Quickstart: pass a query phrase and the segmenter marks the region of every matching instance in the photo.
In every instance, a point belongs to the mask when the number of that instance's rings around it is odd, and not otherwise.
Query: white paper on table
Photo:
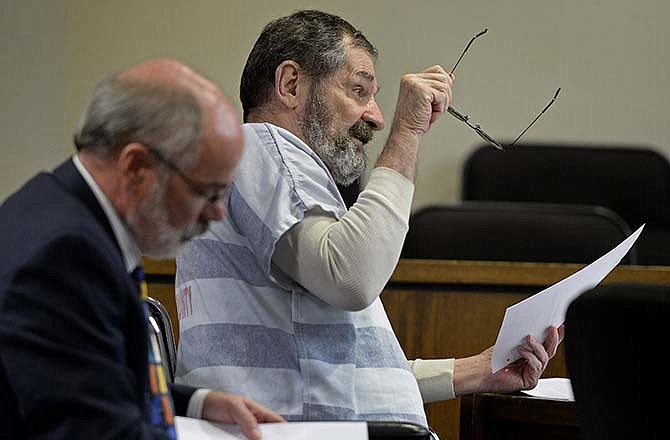
[[[580,294],[596,286],[615,268],[633,245],[644,228],[644,224],[612,250],[592,263],[566,278],[538,293],[507,308],[503,320],[494,348],[492,356],[492,370],[495,372],[520,358],[516,348],[523,344],[526,336],[531,335],[537,340],[541,342],[545,341],[545,331],[548,326],[560,326],[564,321],[568,306]]]
[[[522,392],[528,395],[535,397],[554,400],[561,400],[574,401],[574,394],[571,386],[571,382],[569,378],[543,378],[538,381],[537,386],[531,390],[523,390]]]
[[[290,422],[286,423],[276,423],[258,424],[264,440],[312,440],[316,438],[320,440],[338,440],[342,439],[353,440],[368,440],[367,422]],[[181,440],[247,440],[238,425],[230,425],[210,422],[204,420],[182,417],[175,417],[175,426],[177,433],[177,437]]]

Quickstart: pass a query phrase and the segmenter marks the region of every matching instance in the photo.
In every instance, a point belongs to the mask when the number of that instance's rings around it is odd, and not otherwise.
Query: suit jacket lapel
[[[89,210],[107,233],[111,241],[115,244],[119,254],[119,269],[125,272],[125,270],[121,248],[115,237],[110,223],[105,213],[91,189],[79,172],[71,159],[69,159],[54,170],[53,175],[57,182],[63,186],[67,191],[82,202]],[[141,306],[136,288],[130,276],[124,278],[129,292],[133,293],[137,299],[139,321],[137,333],[132,335],[136,342],[132,343],[132,347],[139,347],[139,350],[129,350],[128,355],[128,362],[138,379],[136,390],[138,402],[147,405],[145,401],[148,383],[147,378],[147,341],[146,337],[147,329],[143,309],[138,308]],[[142,408],[147,415],[146,408]]]
[[[73,163],[71,158],[57,167],[53,173],[55,177],[64,188],[83,203],[87,207],[102,226],[121,252],[120,247],[115,237],[111,226],[104,211],[90,188]]]

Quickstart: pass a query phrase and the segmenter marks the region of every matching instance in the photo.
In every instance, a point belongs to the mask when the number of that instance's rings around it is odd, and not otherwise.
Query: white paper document
[[[535,397],[554,400],[559,400],[574,401],[574,394],[571,386],[571,382],[569,378],[544,378],[539,380],[537,386],[531,390],[523,390],[522,392],[528,395]]]
[[[368,440],[367,422],[290,422],[288,423],[275,423],[259,424],[260,429],[264,440],[338,440],[342,439],[353,440]],[[175,426],[179,440],[234,440],[247,439],[237,425],[230,425],[215,423],[197,419],[182,417],[175,417]]]
[[[577,272],[542,291],[526,299],[507,308],[494,348],[492,358],[492,370],[495,372],[520,358],[516,348],[523,344],[526,336],[531,335],[537,340],[541,342],[545,340],[545,331],[548,326],[560,326],[564,321],[568,306],[577,296],[599,284],[619,263],[636,241],[643,229],[643,225],[612,250],[592,263]]]

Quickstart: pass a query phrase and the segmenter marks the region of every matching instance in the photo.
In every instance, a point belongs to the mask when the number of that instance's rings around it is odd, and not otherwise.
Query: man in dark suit
[[[0,207],[0,437],[4,439],[52,438],[73,439],[144,439],[167,438],[164,430],[149,423],[147,400],[147,325],[139,292],[129,275],[140,263],[142,254],[156,258],[172,257],[188,239],[205,230],[210,221],[224,218],[223,198],[243,149],[242,129],[232,107],[215,84],[175,60],[151,60],[107,79],[100,84],[83,115],[75,137],[78,153],[52,172],[36,175]],[[170,388],[176,413],[229,423],[239,423],[248,438],[260,438],[257,422],[282,421],[280,417],[250,400],[220,392],[174,385]]]

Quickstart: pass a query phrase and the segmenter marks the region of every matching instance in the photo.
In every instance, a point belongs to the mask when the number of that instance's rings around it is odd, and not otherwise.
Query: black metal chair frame
[[[176,361],[176,347],[171,319],[166,309],[160,301],[148,296],[147,301],[149,308],[149,319],[150,331],[154,332],[159,342],[159,347],[164,369],[167,375],[167,380],[172,383],[174,380]]]

